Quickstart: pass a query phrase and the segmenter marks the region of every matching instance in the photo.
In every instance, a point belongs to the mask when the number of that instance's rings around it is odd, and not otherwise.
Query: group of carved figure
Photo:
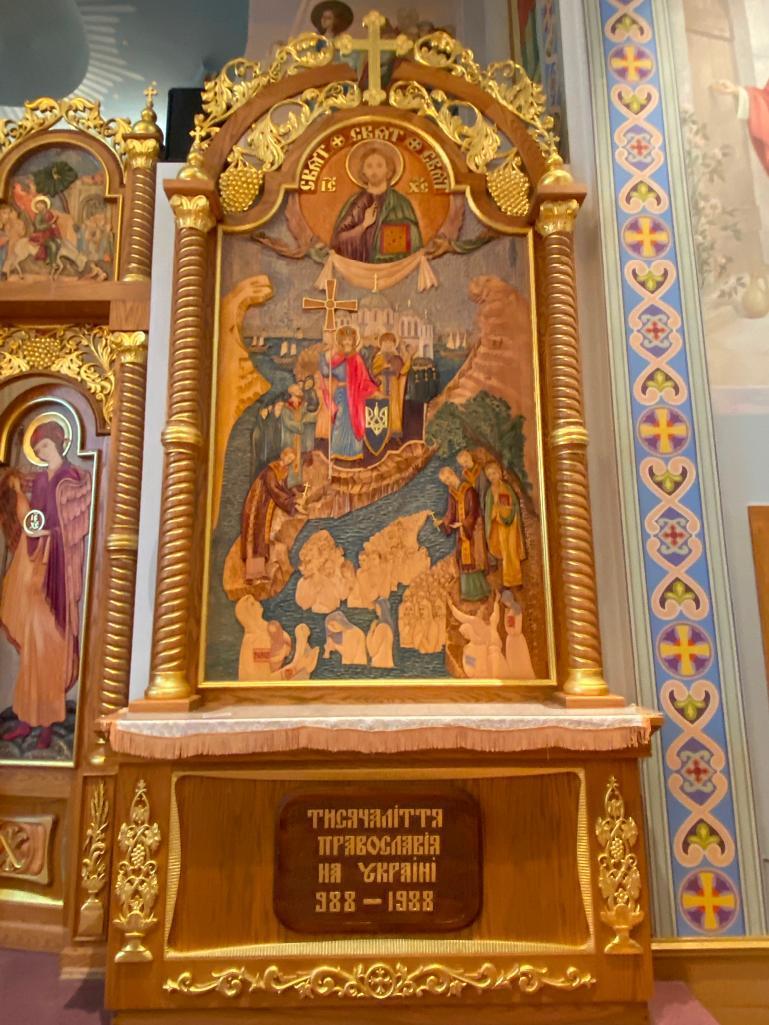
[[[482,453],[463,450],[457,454],[457,470],[446,465],[438,474],[448,493],[443,517],[425,511],[396,519],[364,543],[355,566],[328,530],[314,532],[299,550],[299,575],[295,598],[298,607],[325,616],[324,659],[338,654],[342,665],[368,665],[393,669],[396,632],[389,596],[405,587],[398,613],[397,644],[426,654],[444,651],[452,638],[461,638],[460,660],[463,673],[470,678],[534,678],[534,672],[522,628],[524,615],[515,594],[523,584],[522,563],[526,555],[519,497],[499,462]],[[264,622],[258,601],[242,599],[236,612],[245,630],[240,670],[252,674],[240,679],[295,679],[298,671],[316,667],[320,650],[308,646],[309,630],[296,638],[296,651],[290,664],[291,640],[278,623]],[[288,448],[257,480],[266,504],[262,529],[269,530],[278,509],[289,516],[298,514],[297,489],[286,486],[296,455]],[[418,535],[431,515],[435,527],[455,541],[454,555],[431,567],[429,554]],[[347,609],[372,609],[376,615],[365,632],[341,609],[346,603]],[[247,555],[247,576],[267,572],[269,545],[262,556]],[[243,624],[244,609],[248,611],[250,626]],[[263,507],[251,502],[251,513]]]

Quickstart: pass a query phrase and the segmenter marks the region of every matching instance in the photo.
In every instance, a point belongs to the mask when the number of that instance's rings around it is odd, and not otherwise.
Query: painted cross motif
[[[630,252],[645,259],[658,258],[670,247],[670,234],[665,224],[659,219],[648,216],[639,216],[628,221],[623,230],[623,241]]]
[[[664,350],[669,347],[669,341],[670,329],[668,319],[657,306],[650,306],[640,317],[641,333],[644,337],[646,347]]]
[[[690,555],[692,549],[690,543],[692,535],[687,526],[686,521],[681,517],[670,514],[659,517],[656,522],[658,528],[656,536],[659,541],[659,550],[668,562],[677,565]]]
[[[354,299],[336,301],[337,279],[329,278],[325,281],[326,300],[309,297],[303,297],[303,310],[325,309],[326,313],[324,325],[324,331],[334,331],[336,327],[335,310],[343,310],[354,312],[358,310],[358,301]]]
[[[681,770],[683,790],[700,803],[704,798],[695,796],[699,793],[706,799],[709,794],[713,793],[715,786],[713,779],[714,770],[710,762],[711,754],[705,749],[700,747],[695,749],[685,748],[680,752],[682,766]]]
[[[639,436],[646,448],[658,455],[670,455],[681,451],[689,440],[689,428],[686,419],[678,411],[665,407],[656,407],[645,412],[640,419],[639,426]]]
[[[616,48],[612,53],[609,62],[612,70],[617,77],[627,82],[641,82],[652,74],[654,67],[653,59],[648,51],[643,48],[631,45]]]
[[[630,163],[636,167],[643,167],[651,162],[654,152],[649,132],[637,126],[632,126],[624,132],[624,147]]]
[[[692,677],[704,672],[712,659],[713,651],[711,642],[707,635],[700,627],[686,623],[679,623],[666,628],[660,635],[658,647],[660,657],[668,670],[678,676],[685,677]]]
[[[381,71],[381,58],[383,52],[392,52],[399,56],[405,55],[412,47],[411,39],[402,34],[394,39],[381,39],[381,30],[387,21],[378,11],[371,11],[362,21],[363,27],[368,30],[368,37],[364,39],[354,39],[348,34],[341,35],[334,42],[341,55],[345,56],[355,52],[362,52],[367,55],[368,69],[368,87],[363,94],[364,104],[375,105],[385,102],[386,94],[382,88]]]
[[[705,932],[715,932],[724,930],[735,917],[737,909],[737,898],[730,881],[721,873],[710,871],[700,871],[692,874],[685,883],[682,892],[682,906],[687,917],[696,928]]]

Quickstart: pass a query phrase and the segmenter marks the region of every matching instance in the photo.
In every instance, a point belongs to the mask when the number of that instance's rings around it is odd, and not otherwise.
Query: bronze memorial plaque
[[[287,928],[304,933],[429,933],[459,930],[473,922],[481,907],[481,821],[479,805],[470,795],[452,786],[393,784],[384,783],[305,790],[287,797],[281,808],[278,825],[274,902],[275,915]]]

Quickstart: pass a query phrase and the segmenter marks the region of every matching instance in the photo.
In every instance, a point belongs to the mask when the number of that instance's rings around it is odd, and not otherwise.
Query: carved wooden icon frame
[[[210,457],[214,427],[208,395],[215,394],[213,344],[220,298],[219,261],[223,238],[268,221],[286,195],[299,190],[302,161],[331,129],[365,121],[399,125],[427,136],[451,167],[453,188],[465,197],[478,220],[501,234],[527,236],[535,310],[541,420],[539,432],[548,558],[552,573],[553,622],[550,649],[555,653],[548,679],[528,680],[529,690],[560,691],[567,700],[612,703],[602,671],[586,462],[587,436],[583,421],[572,231],[584,192],[561,162],[540,89],[511,60],[480,69],[469,51],[442,31],[412,43],[401,38],[386,89],[378,85],[381,52],[369,51],[369,88],[361,91],[354,68],[334,60],[344,47],[309,33],[282,47],[268,70],[241,59],[233,61],[204,90],[204,113],[197,118],[189,160],[176,180],[164,182],[177,222],[167,423],[163,436],[165,456],[151,676],[145,699],[186,708],[209,686],[255,688],[255,684],[206,681],[203,666],[210,496],[218,466]],[[362,695],[361,683],[371,691],[371,680],[317,680],[258,684],[259,699]],[[376,680],[401,695],[434,696],[436,685],[456,696],[488,686],[521,689],[521,681],[489,679],[390,680]],[[374,11],[365,21],[373,39]]]
[[[97,717],[127,705],[137,540],[148,317],[156,168],[161,139],[149,93],[147,107],[136,124],[126,119],[104,119],[98,104],[79,97],[59,101],[45,98],[28,102],[19,121],[0,121],[0,206],[11,215],[26,208],[57,212],[54,230],[67,263],[51,266],[50,252],[43,257],[45,230],[32,237],[25,226],[27,244],[16,267],[7,266],[0,284],[0,388],[9,404],[2,414],[3,425],[27,403],[49,398],[71,409],[90,448],[99,453],[95,465],[93,524],[90,540],[91,586],[81,613],[86,617],[80,704],[85,707],[76,733],[73,761],[79,762],[85,747],[95,764],[103,761],[104,745],[91,731]],[[114,241],[105,246],[101,273],[88,255],[82,223],[75,225],[76,212],[57,198],[73,182],[55,180],[68,170],[55,162],[69,155],[80,169],[75,199],[85,216],[101,196]],[[99,169],[96,178],[88,178],[88,166]],[[71,215],[61,228],[62,211]],[[105,544],[107,560],[98,557]]]

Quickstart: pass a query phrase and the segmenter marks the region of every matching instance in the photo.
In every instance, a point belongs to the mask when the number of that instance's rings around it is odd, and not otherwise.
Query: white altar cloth
[[[133,756],[164,759],[304,751],[345,753],[398,753],[425,750],[463,750],[506,753],[553,749],[574,752],[589,750],[607,752],[646,747],[661,721],[657,713],[634,706],[600,709],[572,709],[552,703],[481,703],[469,705],[407,704],[345,706],[313,705],[269,706],[238,704],[186,712],[135,712],[124,710],[105,721],[113,751]]]

